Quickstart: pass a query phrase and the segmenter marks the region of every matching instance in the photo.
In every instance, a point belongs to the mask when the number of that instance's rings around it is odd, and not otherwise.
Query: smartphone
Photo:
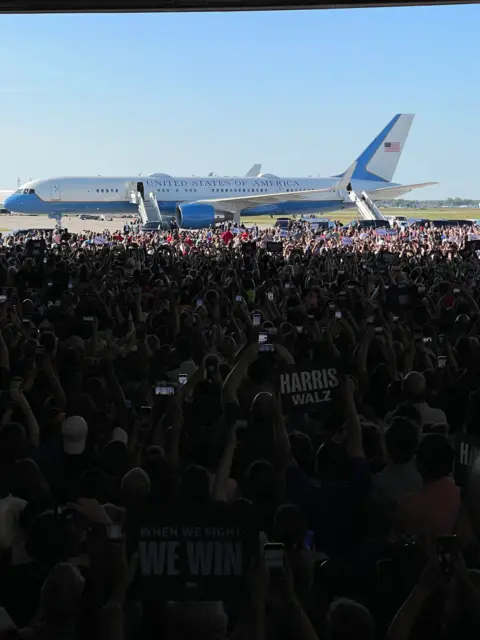
[[[204,306],[204,304],[203,299],[197,299],[196,301],[196,305],[197,307]]]
[[[257,326],[260,325],[261,321],[261,315],[257,313],[253,313],[252,316],[252,322],[253,326]]]
[[[155,395],[165,395],[169,396],[174,395],[175,391],[174,387],[170,385],[168,385],[162,384],[164,385],[159,385],[155,387]]]
[[[459,295],[460,293],[460,289],[456,288],[453,289],[453,294],[455,295]]]
[[[342,317],[342,312],[340,311],[335,311],[335,318],[337,319],[341,319]]]
[[[241,303],[243,300],[242,296],[240,295],[236,295],[235,301],[238,303]]]
[[[297,324],[296,329],[299,334],[303,333],[303,331],[304,327],[300,325],[298,325]]]
[[[445,368],[447,360],[446,356],[438,356],[437,361],[437,365],[439,369],[444,368]]]
[[[419,294],[424,294],[425,292],[425,287],[423,286],[418,286],[417,290]]]
[[[5,303],[7,300],[7,296],[5,295],[0,295],[0,304]]]
[[[152,410],[152,407],[147,405],[144,405],[140,407],[139,413],[143,416],[149,416]]]
[[[93,323],[94,320],[92,316],[85,316],[84,318],[83,316],[83,321],[87,323]]]
[[[458,554],[457,539],[456,535],[450,534],[452,535],[442,535],[437,538],[437,554],[441,573],[446,576],[450,576],[453,572],[457,554]]]
[[[376,334],[380,334],[383,333],[383,327],[375,327],[375,332]]]
[[[73,287],[73,283],[74,282],[70,281],[68,283],[68,289],[72,289]]]
[[[428,337],[424,337],[423,340],[424,344],[431,344],[432,342],[432,338],[427,336]]]
[[[178,376],[178,381],[180,385],[185,385],[188,381],[188,375],[183,373],[180,373]]]
[[[269,353],[274,352],[275,348],[273,344],[269,343],[262,343],[264,344],[260,344],[259,352],[267,352]]]
[[[392,316],[392,321],[396,323],[397,322],[399,321],[399,317],[397,316]]]
[[[106,526],[106,530],[107,540],[114,541],[114,542],[123,540],[123,531],[121,525],[117,524],[111,524]]]
[[[61,300],[56,299],[54,303],[55,307],[57,307],[61,306]]]
[[[284,545],[280,543],[266,543],[264,546],[264,557],[266,569],[269,571],[271,577],[282,577],[284,573]]]
[[[258,343],[261,344],[266,343],[268,339],[268,337],[267,333],[260,332],[258,336]]]
[[[267,297],[269,301],[273,301],[274,297],[273,292],[269,291],[268,293],[267,291]]]
[[[306,534],[304,541],[304,545],[310,550],[312,550],[314,545],[315,538],[315,534],[314,531],[309,530]]]
[[[248,421],[244,419],[238,419],[235,423],[235,427],[236,437],[238,442],[241,442],[245,440],[248,426]]]
[[[52,287],[53,283],[52,281],[49,281],[47,284],[48,287]]]
[[[216,374],[218,366],[218,362],[216,358],[213,358],[209,357],[208,359],[207,357],[205,364],[206,368],[207,376],[213,376]]]
[[[285,283],[284,288],[286,289],[290,289],[290,283]]]

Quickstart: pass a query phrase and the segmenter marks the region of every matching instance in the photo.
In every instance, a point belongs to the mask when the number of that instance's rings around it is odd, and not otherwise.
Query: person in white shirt
[[[426,401],[427,386],[425,378],[420,372],[410,372],[405,378],[403,387],[405,400],[413,405],[419,412],[421,416],[421,427],[430,424],[443,424],[447,423],[447,417],[443,410],[434,407],[430,407]]]

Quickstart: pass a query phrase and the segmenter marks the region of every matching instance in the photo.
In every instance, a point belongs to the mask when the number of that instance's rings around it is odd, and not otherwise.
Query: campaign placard
[[[480,454],[480,438],[476,436],[472,436],[461,433],[458,437],[456,442],[454,472],[455,483],[460,486],[464,486],[475,463]]]
[[[241,599],[247,595],[246,577],[259,550],[259,534],[254,522],[246,522],[229,504],[202,509],[179,509],[163,517],[153,512],[144,515],[136,528],[136,546],[138,553],[138,565],[136,585],[143,598],[171,600],[175,601]]]
[[[284,413],[291,413],[297,411],[309,411],[328,410],[337,405],[340,386],[340,380],[338,368],[332,361],[324,364],[320,363],[307,363],[303,365],[290,365],[280,370],[278,382],[278,390],[281,396]]]

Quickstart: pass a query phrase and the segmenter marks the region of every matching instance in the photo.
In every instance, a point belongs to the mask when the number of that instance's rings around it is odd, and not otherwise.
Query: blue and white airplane
[[[385,200],[405,195],[414,189],[437,183],[401,185],[392,182],[394,174],[414,117],[407,114],[397,114],[345,172],[329,178],[282,178],[269,174],[231,178],[213,176],[205,177],[172,177],[165,174],[154,174],[144,177],[63,177],[30,181],[5,200],[4,206],[13,213],[48,213],[52,218],[75,213],[112,214],[138,213],[138,203],[131,194],[156,199],[164,221],[174,217],[181,228],[199,229],[224,220],[239,220],[241,216],[323,213],[354,207],[350,192],[365,193],[373,201]]]

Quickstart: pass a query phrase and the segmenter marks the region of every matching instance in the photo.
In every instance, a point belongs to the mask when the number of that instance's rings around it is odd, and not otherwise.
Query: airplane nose
[[[14,212],[21,212],[22,200],[21,196],[17,195],[12,195],[5,199],[4,203],[4,207],[9,211]]]

